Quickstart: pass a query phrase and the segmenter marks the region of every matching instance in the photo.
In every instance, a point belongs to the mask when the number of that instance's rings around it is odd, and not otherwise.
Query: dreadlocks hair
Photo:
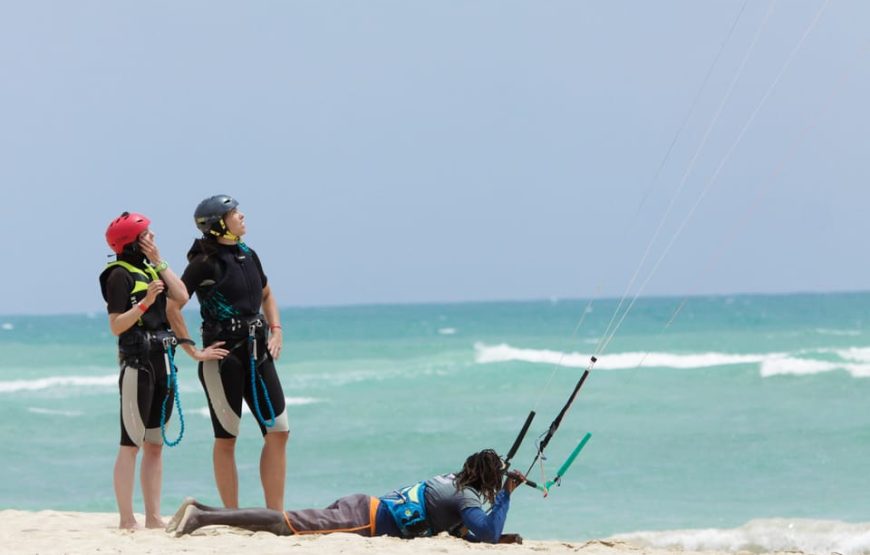
[[[466,460],[461,471],[455,475],[454,484],[457,491],[467,487],[474,489],[482,495],[490,504],[494,503],[496,495],[501,488],[503,475],[503,461],[493,449],[488,449],[472,454]]]

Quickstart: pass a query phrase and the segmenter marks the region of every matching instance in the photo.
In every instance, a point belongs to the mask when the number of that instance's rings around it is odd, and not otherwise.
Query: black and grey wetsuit
[[[163,443],[160,425],[162,404],[167,396],[167,369],[163,339],[173,337],[166,316],[166,293],[161,293],[136,324],[119,336],[119,358],[121,371],[119,380],[121,425],[121,445],[139,447],[145,442],[159,445]],[[133,273],[124,266],[113,262],[100,274],[100,284],[109,314],[125,313],[145,297],[147,285],[155,276],[146,267],[144,260],[120,256],[118,260],[142,271]],[[169,391],[166,412],[167,422],[172,412],[174,391]]]
[[[287,432],[289,428],[283,392],[272,357],[267,348],[268,326],[260,312],[263,295],[267,280],[258,257],[250,247],[235,245],[221,245],[212,240],[196,240],[188,255],[189,264],[181,278],[190,294],[195,293],[201,306],[203,347],[222,340],[230,353],[221,361],[204,361],[199,364],[199,376],[208,398],[215,438],[232,438],[238,436],[243,398],[251,410],[255,411],[252,386],[249,341],[249,324],[256,323],[256,370],[262,376],[275,416],[274,426],[267,428],[258,422],[262,433],[273,432]],[[260,380],[255,378],[257,400],[260,413],[266,421],[270,421],[270,414]]]

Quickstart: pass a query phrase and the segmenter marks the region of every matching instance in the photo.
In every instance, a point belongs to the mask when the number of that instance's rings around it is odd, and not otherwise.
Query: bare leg
[[[145,507],[146,523],[146,528],[161,528],[165,526],[160,514],[160,507],[162,480],[162,445],[153,444],[147,442],[143,443],[143,456],[140,473],[140,479]]]
[[[269,509],[222,509],[202,510],[192,503],[186,509],[176,531],[176,536],[188,534],[204,526],[215,525],[224,525],[237,527],[252,531],[266,531],[278,535],[292,535],[292,532],[287,525],[282,512]]]
[[[113,479],[115,494],[120,516],[119,528],[126,529],[138,528],[133,511],[133,494],[136,460],[138,448],[134,446],[120,446],[114,467]]]
[[[278,511],[284,511],[284,495],[286,471],[286,446],[290,432],[275,432],[264,435],[264,445],[261,453],[260,464],[260,473],[266,505],[270,509]]]
[[[238,477],[235,459],[235,450],[236,438],[216,438],[214,443],[213,456],[214,471],[217,488],[224,506],[228,508],[238,508]]]

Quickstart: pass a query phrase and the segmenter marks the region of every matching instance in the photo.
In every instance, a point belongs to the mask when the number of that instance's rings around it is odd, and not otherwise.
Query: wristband
[[[270,331],[277,329],[282,329],[282,326],[277,324],[275,325],[270,325]]]
[[[181,345],[187,344],[195,347],[196,343],[192,339],[188,338],[178,338],[177,341],[178,344]]]
[[[139,310],[143,313],[147,312],[148,308],[150,307],[143,302],[139,302],[136,306],[137,306]]]
[[[168,269],[168,263],[164,260],[162,260],[154,267],[155,271],[159,273],[167,269]]]

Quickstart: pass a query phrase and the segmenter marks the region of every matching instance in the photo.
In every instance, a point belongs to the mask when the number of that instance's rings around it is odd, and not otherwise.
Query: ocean
[[[587,431],[593,435],[584,450],[547,497],[529,487],[515,492],[506,528],[529,539],[585,540],[619,535],[649,544],[702,549],[802,549],[808,552],[870,553],[870,409],[870,293],[640,299],[606,348],[546,451],[546,460],[529,471],[530,479],[551,477]],[[283,309],[284,353],[279,363],[291,424],[285,501],[289,509],[325,505],[341,495],[357,492],[377,495],[438,473],[458,470],[467,454],[488,447],[506,453],[531,409],[538,414],[512,466],[525,472],[534,455],[536,439],[547,429],[585,369],[616,308],[617,300],[551,300],[547,301],[366,306]],[[116,349],[104,313],[48,316],[0,316],[0,469],[0,508],[115,512],[111,475],[119,437]],[[186,495],[218,505],[211,469],[211,425],[193,361],[180,352],[177,357],[185,431],[180,446],[164,449],[163,513],[170,515]],[[252,415],[245,414],[237,450],[242,505],[263,506],[257,462],[262,443]],[[167,433],[170,438],[178,434],[177,412]],[[185,314],[192,329],[199,328],[196,313]],[[143,507],[137,484],[136,511]]]

